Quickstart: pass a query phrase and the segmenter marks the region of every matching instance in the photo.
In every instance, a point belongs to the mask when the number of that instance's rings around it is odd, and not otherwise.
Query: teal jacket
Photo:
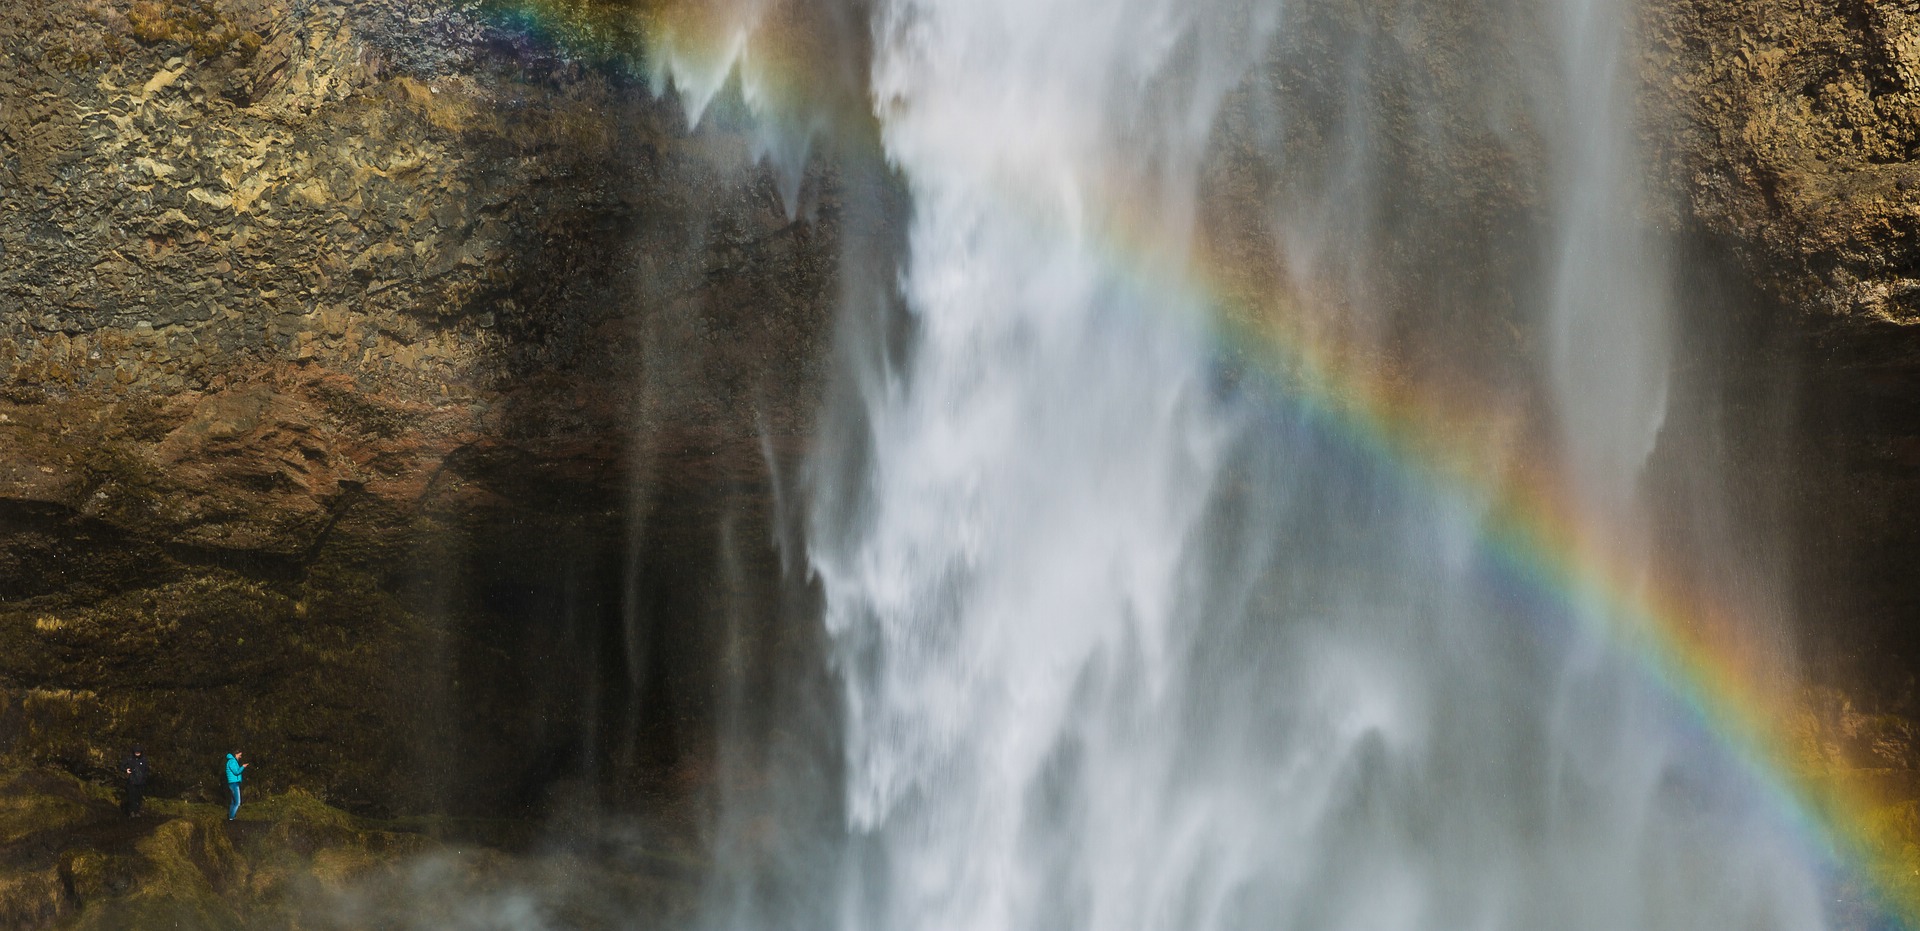
[[[243,765],[230,753],[226,758],[226,775],[228,783],[239,783],[243,781]]]

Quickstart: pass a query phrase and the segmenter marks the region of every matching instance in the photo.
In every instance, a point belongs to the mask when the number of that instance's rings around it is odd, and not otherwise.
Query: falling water
[[[774,780],[826,773],[830,818],[790,818],[805,839],[741,861],[713,914],[721,926],[908,930],[1824,928],[1820,876],[1739,771],[1648,677],[1584,632],[1580,611],[1503,587],[1483,547],[1482,499],[1427,493],[1287,398],[1287,373],[1253,379],[1220,352],[1214,295],[1177,284],[1207,221],[1203,182],[1227,107],[1288,107],[1260,75],[1311,11],[1268,0],[879,0],[871,84],[882,144],[910,203],[892,322],[847,328],[848,388],[820,461],[807,553],[824,599],[835,761],[784,767]],[[1547,25],[1497,55],[1548,62],[1473,98],[1488,106],[1516,99],[1539,140],[1542,225],[1513,287],[1540,350],[1517,361],[1516,411],[1551,422],[1552,456],[1579,487],[1585,516],[1614,521],[1625,547],[1646,533],[1637,486],[1665,415],[1672,310],[1659,242],[1643,231],[1622,10],[1607,0],[1539,0],[1522,18]],[[1300,282],[1335,265],[1363,283],[1386,226],[1448,222],[1381,213],[1380,141],[1364,119],[1371,58],[1364,50],[1312,66],[1350,75],[1318,185],[1270,204],[1274,264]],[[1292,143],[1271,112],[1257,133],[1271,159]],[[1343,332],[1385,334],[1388,322],[1335,319]],[[1375,317],[1354,287],[1338,312]],[[886,303],[867,293],[849,299],[862,314]]]

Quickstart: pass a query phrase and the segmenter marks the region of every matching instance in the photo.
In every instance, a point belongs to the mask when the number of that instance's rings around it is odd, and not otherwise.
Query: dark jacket
[[[129,755],[121,764],[121,774],[130,785],[143,786],[148,782],[150,775],[149,766],[144,756]]]

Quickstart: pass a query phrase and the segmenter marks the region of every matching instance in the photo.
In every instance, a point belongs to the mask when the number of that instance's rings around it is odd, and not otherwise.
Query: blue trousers
[[[241,783],[231,781],[228,785],[231,796],[231,802],[229,810],[229,820],[233,820],[236,816],[242,800],[241,791]]]

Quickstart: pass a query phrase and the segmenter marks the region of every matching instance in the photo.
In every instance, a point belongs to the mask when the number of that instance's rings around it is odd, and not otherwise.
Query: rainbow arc
[[[1230,352],[1260,372],[1269,394],[1363,455],[1402,476],[1424,495],[1488,503],[1480,545],[1493,564],[1582,623],[1648,674],[1733,756],[1815,855],[1872,890],[1877,908],[1897,927],[1920,928],[1920,854],[1890,855],[1881,822],[1894,805],[1869,785],[1807,759],[1807,709],[1761,636],[1726,600],[1648,571],[1644,559],[1576,495],[1567,476],[1549,460],[1512,462],[1513,416],[1467,391],[1385,377],[1365,353],[1314,333],[1283,305],[1246,309],[1237,269],[1185,253],[1170,256],[1144,215],[1129,215],[1124,176],[1114,172],[1111,183],[1085,202],[1113,205],[1094,233],[1038,215],[1033,205],[1047,200],[1005,190],[1007,207],[1080,242],[1151,303],[1206,311],[1203,325]],[[509,24],[556,43],[579,43],[591,54],[627,53],[622,59],[646,68],[657,90],[677,89],[696,114],[730,82],[749,106],[790,112],[806,105],[805,41],[783,47],[780,23],[792,10],[780,3],[668,4],[631,13],[593,0],[508,0],[495,6]],[[615,48],[620,41],[643,41],[646,49]]]

